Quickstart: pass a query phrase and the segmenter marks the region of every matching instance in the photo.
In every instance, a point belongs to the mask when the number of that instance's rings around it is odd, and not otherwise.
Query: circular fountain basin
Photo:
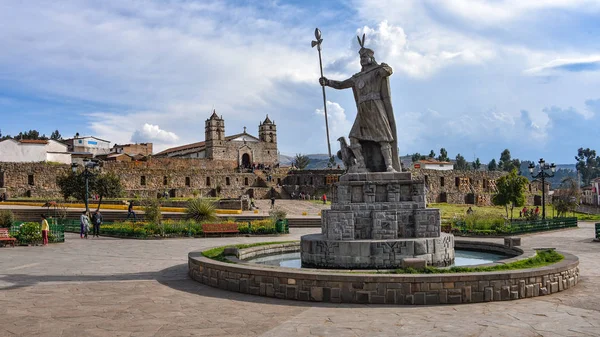
[[[283,299],[338,303],[413,305],[458,304],[520,299],[557,293],[575,286],[579,279],[578,257],[561,252],[564,257],[562,261],[547,266],[528,269],[485,272],[431,274],[388,274],[362,270],[337,270],[294,268],[259,264],[247,261],[274,254],[291,254],[299,251],[299,243],[284,243],[240,249],[235,256],[229,257],[232,263],[221,262],[203,256],[201,252],[190,252],[188,258],[189,275],[192,279],[210,286],[236,292]],[[458,251],[467,250],[498,254],[511,257],[491,262],[491,264],[508,263],[533,256],[536,251],[492,243],[455,240],[455,247]]]
[[[512,257],[503,254],[468,250],[455,250],[455,255],[454,262],[449,266],[472,266],[492,263]],[[289,253],[271,254],[262,256],[246,260],[247,262],[265,265],[293,268],[302,268],[301,253],[299,252],[287,252]]]

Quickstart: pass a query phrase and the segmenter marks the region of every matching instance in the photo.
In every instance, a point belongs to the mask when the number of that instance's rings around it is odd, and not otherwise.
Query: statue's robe
[[[389,82],[389,77],[392,73],[392,69],[384,63],[382,63],[354,75],[350,78],[344,81],[330,81],[329,85],[336,89],[352,88],[357,106],[357,115],[349,135],[350,138],[354,138],[360,141],[385,142],[390,143],[392,152],[392,166],[397,171],[401,171],[398,153],[396,124],[391,101]]]

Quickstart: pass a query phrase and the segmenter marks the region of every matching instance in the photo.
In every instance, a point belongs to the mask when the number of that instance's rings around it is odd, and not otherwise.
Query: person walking
[[[99,237],[99,230],[103,220],[103,218],[100,212],[98,210],[96,211],[95,211],[93,217],[92,215],[93,233],[93,237]]]
[[[324,193],[322,197],[323,204],[325,205],[327,202],[327,197],[325,193]]]
[[[133,209],[133,201],[132,199],[129,203],[128,209],[127,220],[132,214],[133,216],[134,221],[136,221],[136,214]]]
[[[80,218],[80,238],[84,239],[83,238],[87,239],[90,225],[90,221],[86,212],[87,211],[83,211]]]
[[[273,194],[271,197],[271,207],[269,208],[273,209],[275,204],[275,197]]]
[[[48,241],[49,225],[45,215],[43,214],[41,214],[41,218],[42,218],[41,224],[42,236],[43,246],[46,246],[48,243]]]

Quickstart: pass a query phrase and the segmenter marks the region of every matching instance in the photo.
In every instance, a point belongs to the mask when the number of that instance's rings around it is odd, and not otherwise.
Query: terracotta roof
[[[38,144],[47,144],[48,142],[48,140],[35,140],[27,139],[24,139],[20,140],[16,140],[21,143]]]
[[[199,142],[180,146],[167,149],[160,152],[154,155],[156,156],[170,153],[189,149],[201,147],[205,147],[205,141],[201,141],[203,142]]]
[[[420,160],[416,163],[427,164],[452,164],[454,163],[444,161],[440,161],[434,160],[424,159],[426,160]]]

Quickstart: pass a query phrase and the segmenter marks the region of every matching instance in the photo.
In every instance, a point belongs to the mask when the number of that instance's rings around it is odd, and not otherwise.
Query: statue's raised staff
[[[361,48],[359,52],[362,70],[348,79],[341,81],[330,80],[322,76],[319,81],[321,85],[339,89],[352,88],[357,106],[357,115],[349,135],[350,143],[349,147],[354,157],[352,161],[345,160],[343,161],[355,163],[348,168],[350,173],[363,172],[389,172],[400,171],[398,152],[395,120],[391,102],[389,82],[389,77],[392,73],[392,68],[385,63],[379,64],[375,61],[374,51],[364,46],[365,40],[364,33],[362,39],[357,37]]]

